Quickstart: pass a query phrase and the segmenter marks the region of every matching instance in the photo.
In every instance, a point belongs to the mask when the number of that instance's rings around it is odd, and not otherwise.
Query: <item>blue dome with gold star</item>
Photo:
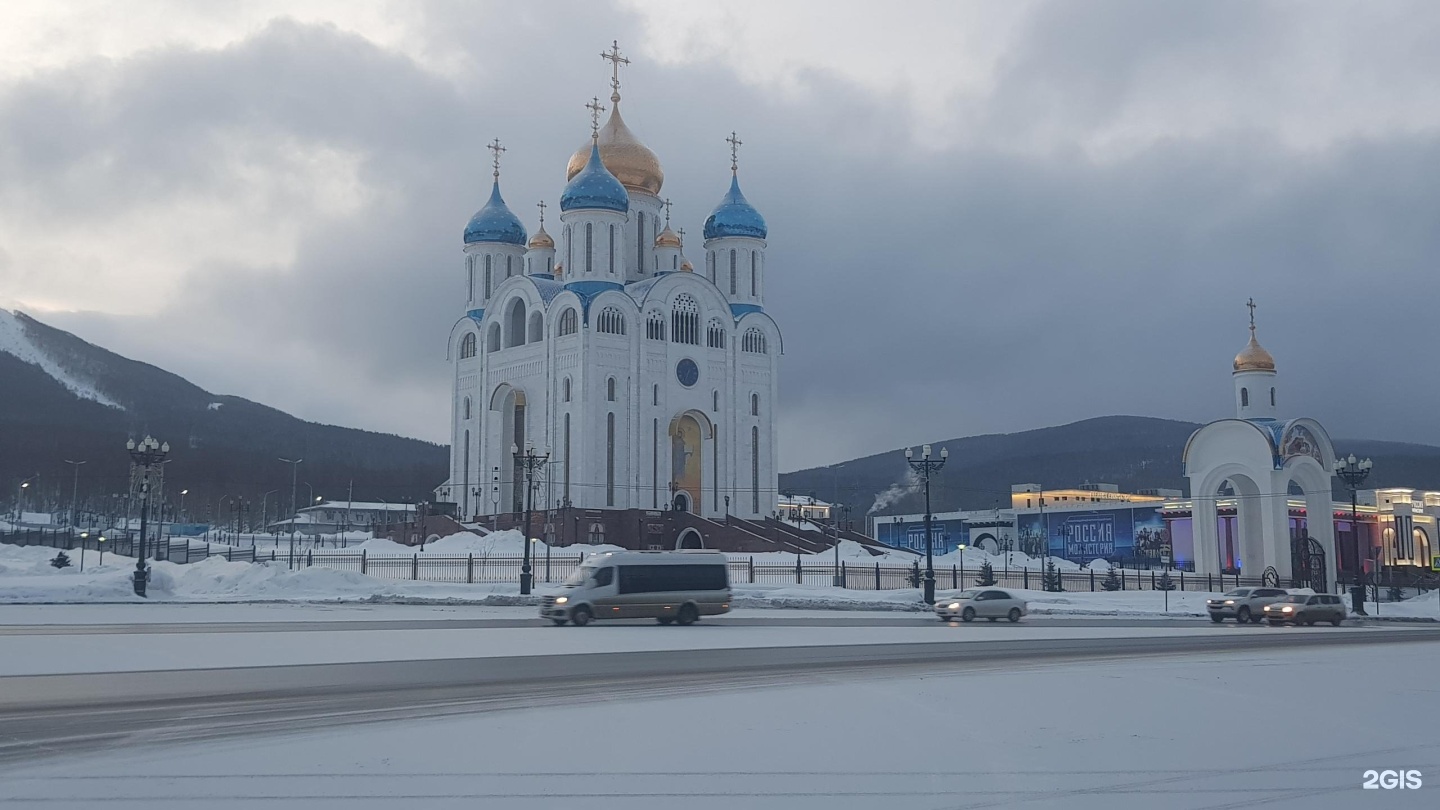
[[[520,220],[508,207],[502,198],[497,179],[492,187],[491,196],[485,205],[473,215],[466,227],[464,234],[464,243],[496,242],[521,246],[525,246],[527,235],[526,230]]]
[[[569,180],[560,198],[561,211],[584,209],[599,209],[623,212],[628,211],[629,203],[628,193],[622,184],[602,163],[598,146],[593,142],[590,156],[584,167]]]
[[[737,176],[732,175],[732,185],[727,193],[705,221],[703,231],[704,239],[712,239],[726,237],[748,237],[762,239],[766,238],[768,232],[765,220],[757,210],[749,204],[740,189]]]

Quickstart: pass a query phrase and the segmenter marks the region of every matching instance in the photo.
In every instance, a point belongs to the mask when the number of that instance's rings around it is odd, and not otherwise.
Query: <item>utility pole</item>
[[[73,461],[68,459],[63,462],[73,466],[74,472],[72,484],[72,496],[70,510],[69,526],[72,532],[75,526],[77,494],[78,492],[78,476],[80,465],[87,463],[85,460]]]
[[[296,501],[298,490],[298,464],[302,462],[303,458],[292,460],[280,457],[279,460],[292,466],[292,516],[290,520],[291,526],[289,548],[289,566],[293,569],[294,563],[296,521],[298,517],[298,507]]]

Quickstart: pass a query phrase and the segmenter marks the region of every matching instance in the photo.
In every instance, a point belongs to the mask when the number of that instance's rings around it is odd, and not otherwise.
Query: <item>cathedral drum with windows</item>
[[[454,371],[450,476],[436,496],[454,503],[462,521],[523,512],[526,481],[513,451],[531,446],[550,455],[532,494],[534,510],[679,510],[710,518],[760,518],[773,512],[777,485],[773,422],[782,336],[764,307],[767,223],[741,192],[735,156],[740,140],[730,134],[731,177],[728,189],[703,225],[703,273],[684,256],[683,230],[671,230],[669,204],[659,196],[665,178],[656,155],[636,138],[620,115],[617,51],[608,120],[600,127],[598,99],[591,103],[591,136],[569,161],[556,238],[546,232],[542,201],[539,228],[531,237],[501,196],[499,178],[500,143],[494,141],[494,180],[488,201],[470,220],[464,232],[463,294],[467,303],[449,338],[449,355]]]

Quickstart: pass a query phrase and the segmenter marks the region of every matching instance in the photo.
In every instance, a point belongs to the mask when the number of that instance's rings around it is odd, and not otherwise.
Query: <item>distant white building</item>
[[[333,533],[352,529],[365,530],[374,526],[413,521],[416,515],[417,505],[405,503],[323,501],[314,505],[299,509],[295,518],[278,521],[269,525],[272,530],[289,531],[293,520],[296,530],[302,533]]]

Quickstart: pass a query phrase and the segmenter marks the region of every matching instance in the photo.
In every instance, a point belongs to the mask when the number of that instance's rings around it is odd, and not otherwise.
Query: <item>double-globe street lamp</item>
[[[530,525],[533,506],[534,480],[536,473],[544,470],[550,456],[548,451],[538,455],[531,443],[527,442],[524,451],[512,444],[511,451],[517,465],[522,468],[526,489],[524,505],[524,520],[522,532],[523,552],[520,586],[520,594],[525,595],[530,594],[533,580],[530,547]]]
[[[134,592],[137,596],[145,597],[148,580],[147,551],[146,547],[148,507],[151,477],[163,475],[162,468],[169,451],[168,442],[161,444],[148,435],[137,444],[133,439],[127,440],[126,446],[140,479],[140,533],[138,549],[136,555],[136,568],[133,579]]]
[[[925,494],[925,504],[924,525],[926,556],[926,566],[923,583],[923,598],[926,604],[934,604],[935,578],[933,566],[933,551],[931,525],[932,521],[930,493],[930,483],[932,474],[939,471],[945,464],[948,459],[948,449],[942,447],[937,458],[932,458],[931,445],[927,444],[922,447],[920,458],[916,460],[912,448],[906,448],[905,457],[910,467],[922,481]]]
[[[1353,453],[1346,458],[1336,460],[1333,468],[1336,475],[1341,478],[1351,492],[1352,507],[1351,514],[1351,527],[1353,555],[1352,581],[1351,585],[1352,611],[1358,615],[1367,615],[1364,607],[1365,593],[1360,552],[1360,532],[1357,511],[1358,491],[1368,477],[1374,464],[1370,459],[1358,460]]]

